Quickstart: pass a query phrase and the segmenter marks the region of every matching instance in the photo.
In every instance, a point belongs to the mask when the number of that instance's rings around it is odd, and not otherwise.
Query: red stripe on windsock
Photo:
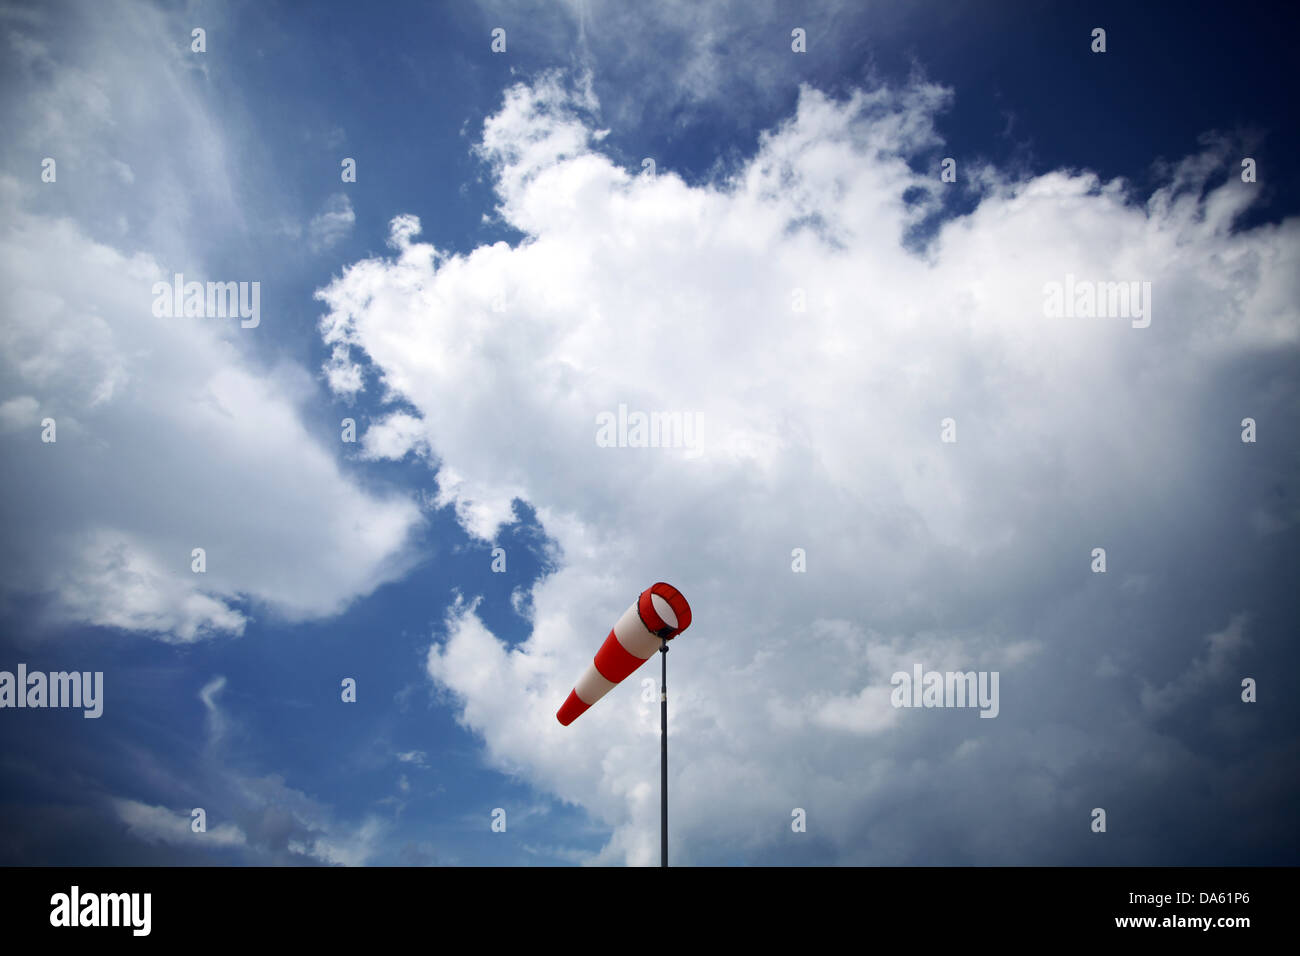
[[[606,679],[617,685],[643,663],[644,659],[637,657],[628,651],[618,640],[615,633],[612,629],[593,660],[597,671]]]
[[[562,725],[567,726],[588,709],[590,705],[580,699],[573,689],[557,714],[557,719]]]

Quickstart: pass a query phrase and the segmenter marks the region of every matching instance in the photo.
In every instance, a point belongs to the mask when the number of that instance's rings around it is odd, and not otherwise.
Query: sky
[[[1300,528],[1300,231],[1291,53],[1272,4],[735,2],[177,3],[0,3],[0,671],[102,673],[101,709],[0,706],[0,864],[568,866],[658,863],[658,661],[645,665],[567,728],[553,716],[619,616],[649,584],[667,580],[689,598],[694,621],[670,653],[670,859],[680,865],[1246,865],[1300,863],[1295,629]],[[899,674],[975,674],[997,690],[995,706],[900,706]],[[234,315],[171,313],[175,275],[183,282],[257,284],[257,309]],[[692,427],[652,447],[601,420],[669,414]],[[1089,315],[1077,287],[1116,307]]]

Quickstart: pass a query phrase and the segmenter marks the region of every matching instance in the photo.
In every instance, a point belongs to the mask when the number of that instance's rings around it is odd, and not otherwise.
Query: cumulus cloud
[[[1219,516],[1206,504],[1200,464],[1231,452],[1237,432],[1192,415],[1190,395],[1212,386],[1222,365],[1254,351],[1296,347],[1297,224],[1236,234],[1231,224],[1254,196],[1237,181],[1205,189],[1227,146],[1210,142],[1144,203],[1090,173],[1052,172],[1018,182],[985,168],[982,201],[919,248],[906,240],[936,208],[938,184],[905,161],[938,141],[931,119],[950,93],[927,83],[859,91],[838,101],[805,86],[795,116],[764,135],[752,160],[725,181],[690,187],[669,170],[634,178],[601,153],[590,97],[551,75],[510,90],[477,147],[496,177],[500,216],[529,238],[453,255],[420,241],[413,216],[393,220],[394,257],[357,262],[317,295],[330,307],[320,327],[338,365],[369,369],[415,410],[439,460],[438,487],[472,535],[493,539],[517,495],[530,502],[563,556],[562,568],[533,587],[533,635],[510,647],[487,630],[470,599],[454,605],[427,667],[495,765],[586,808],[613,832],[597,861],[651,862],[655,854],[655,708],[640,701],[641,671],[568,729],[553,714],[617,614],[646,584],[669,579],[692,599],[696,621],[671,657],[674,835],[694,861],[719,851],[761,854],[782,844],[793,806],[811,808],[830,858],[873,862],[1042,860],[1031,839],[991,837],[965,816],[1015,805],[1025,832],[1056,825],[1062,806],[1089,799],[1070,781],[1102,760],[1080,725],[1112,737],[1106,760],[1172,761],[1180,746],[1140,723],[1137,687],[1080,683],[1116,644],[1092,636],[1090,550],[1100,537],[1125,544],[1132,572],[1165,566],[1161,537],[1194,515],[1204,528],[1247,527],[1247,512]],[[929,670],[1000,670],[1003,703],[997,721],[888,708],[889,676],[918,662]],[[1066,276],[1153,282],[1153,325],[1140,330],[1124,319],[1047,319],[1043,289]],[[596,445],[596,416],[619,407],[696,412],[711,424],[701,452]],[[1140,650],[1164,655],[1170,640],[1164,630]],[[957,444],[939,441],[944,418],[957,420]],[[792,573],[792,549],[806,548],[807,572]],[[890,834],[906,805],[908,839]],[[1063,835],[1053,852],[1081,852]],[[1111,654],[1133,666],[1132,646]]]
[[[423,424],[418,418],[402,412],[394,412],[365,430],[362,440],[362,457],[372,460],[399,460],[412,451],[422,452],[427,450],[426,436]]]
[[[330,614],[406,569],[405,542],[422,517],[414,501],[366,492],[343,474],[325,435],[314,434],[302,416],[313,387],[304,372],[291,366],[262,367],[238,341],[239,323],[221,319],[156,317],[151,313],[153,282],[169,280],[167,271],[148,255],[129,256],[86,237],[73,222],[31,215],[19,204],[12,181],[3,190],[6,228],[0,235],[4,357],[0,361],[10,409],[31,418],[30,396],[60,425],[56,444],[42,443],[38,429],[5,432],[6,456],[21,479],[9,482],[4,509],[8,532],[0,549],[8,592],[50,595],[56,617],[152,633],[168,639],[191,640],[216,632],[239,633],[246,617],[236,604],[247,600],[295,620]],[[206,572],[194,574],[192,551],[205,550]]]
[[[177,37],[189,36],[169,10],[118,2],[104,12],[36,10],[5,22],[2,42],[14,55],[14,81],[0,95],[0,106],[20,136],[0,146],[7,169],[28,168],[31,154],[56,158],[58,180],[44,184],[27,175],[0,176],[0,348],[0,440],[7,465],[0,597],[35,596],[58,621],[110,626],[182,641],[244,630],[251,609],[301,620],[333,613],[408,568],[407,536],[423,520],[413,500],[362,489],[338,464],[337,433],[321,434],[307,424],[307,408],[322,396],[304,369],[257,360],[251,334],[226,318],[161,318],[152,312],[155,281],[258,281],[258,276],[215,275],[203,264],[215,235],[238,235],[244,226],[227,162],[238,114],[216,120]],[[354,216],[346,196],[336,196],[310,226],[312,241],[328,246],[349,229]],[[57,442],[41,442],[43,417],[56,420]],[[206,551],[206,572],[195,573],[195,548]]]
[[[932,121],[951,93],[922,81],[832,98],[805,86],[794,115],[762,137],[755,155],[728,179],[692,187],[668,170],[634,178],[601,153],[591,97],[552,74],[509,90],[478,146],[496,178],[500,216],[528,238],[453,255],[418,240],[418,220],[394,219],[391,256],[357,262],[317,295],[329,306],[320,326],[336,368],[374,376],[413,408],[439,462],[438,487],[470,533],[492,540],[517,496],[529,501],[563,557],[559,570],[534,585],[531,636],[509,647],[486,628],[472,599],[456,601],[427,667],[496,766],[585,808],[613,834],[596,861],[652,862],[655,852],[657,710],[639,697],[640,671],[571,727],[559,727],[553,714],[612,622],[643,586],[669,579],[692,599],[696,622],[670,654],[676,858],[703,861],[816,847],[823,861],[1040,862],[1045,851],[1087,856],[1059,820],[1093,798],[1078,781],[1178,760],[1182,747],[1144,724],[1136,683],[1100,676],[1188,646],[1175,584],[1152,577],[1189,526],[1226,541],[1249,528],[1248,509],[1211,505],[1205,476],[1236,448],[1235,407],[1203,410],[1225,364],[1297,345],[1297,223],[1236,233],[1232,222],[1256,195],[1238,181],[1207,189],[1207,176],[1229,156],[1221,141],[1173,169],[1171,182],[1144,200],[1087,172],[1055,171],[1018,181],[986,168],[975,211],[942,224],[922,249],[908,239],[938,206],[936,179],[910,169],[906,158],[939,142]],[[889,709],[889,675],[916,662],[928,669],[1001,671],[1000,718]],[[1152,282],[1153,320],[1046,318],[1043,289],[1066,276]],[[710,424],[702,452],[597,445],[596,417],[623,404],[633,409],[694,411]],[[1144,593],[1102,593],[1088,555],[1101,541],[1121,550],[1126,571],[1152,578]],[[791,808],[808,808],[821,836],[790,844]],[[956,419],[957,442],[940,442],[943,419]],[[1113,633],[1097,634],[1096,602],[1105,608]],[[807,573],[792,573],[792,549],[805,548]],[[1295,480],[1263,464],[1259,482]]]

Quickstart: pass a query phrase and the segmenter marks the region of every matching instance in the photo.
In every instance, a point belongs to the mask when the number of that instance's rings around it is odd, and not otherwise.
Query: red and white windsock
[[[595,656],[593,663],[581,677],[556,715],[560,723],[567,726],[659,650],[662,638],[670,640],[690,626],[691,611],[685,598],[677,589],[661,581],[646,589],[616,623]]]

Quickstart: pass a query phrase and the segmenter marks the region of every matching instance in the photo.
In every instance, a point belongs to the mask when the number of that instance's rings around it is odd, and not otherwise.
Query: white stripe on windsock
[[[574,689],[580,699],[589,706],[597,701],[615,687],[618,683],[605,679],[592,663],[577,682]]]

